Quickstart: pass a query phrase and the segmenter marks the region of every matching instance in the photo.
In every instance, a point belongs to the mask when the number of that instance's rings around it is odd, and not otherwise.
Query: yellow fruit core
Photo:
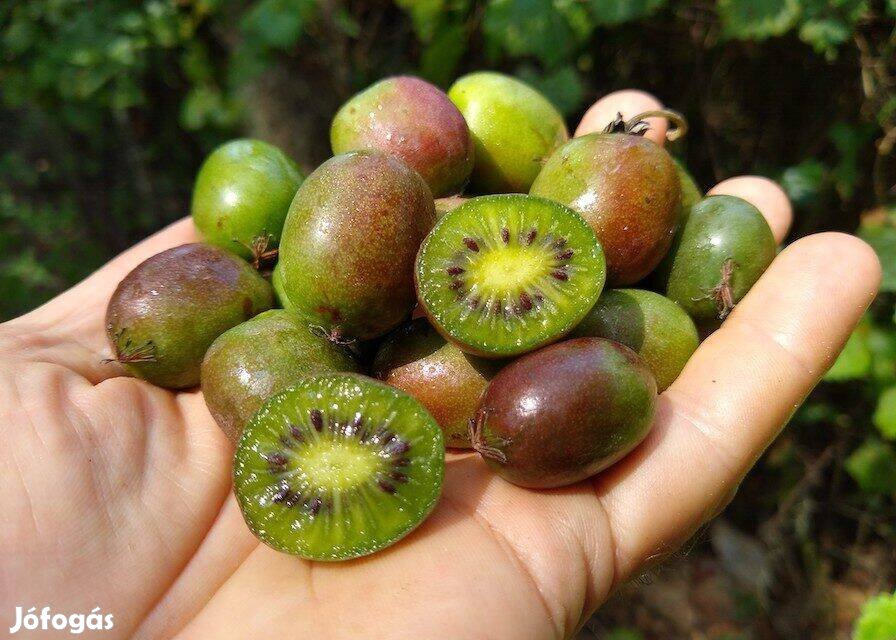
[[[514,292],[526,289],[531,285],[546,277],[554,266],[554,257],[540,248],[515,245],[509,245],[481,253],[470,262],[466,270],[471,281],[476,284],[485,292]]]
[[[322,437],[314,441],[309,441],[297,451],[289,466],[294,472],[305,475],[313,480],[314,485],[325,491],[345,491],[370,482],[381,467],[383,462],[381,457],[377,455],[376,450],[351,439]]]

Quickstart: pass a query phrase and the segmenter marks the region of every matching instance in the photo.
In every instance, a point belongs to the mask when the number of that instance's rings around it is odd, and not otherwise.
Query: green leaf
[[[888,388],[882,392],[878,399],[877,406],[872,418],[873,423],[885,438],[891,440],[896,440],[896,385]]]
[[[858,235],[872,246],[879,258],[883,269],[883,278],[881,286],[881,290],[885,292],[896,292],[896,227],[887,224],[872,226],[863,224],[858,231]]]
[[[438,85],[447,86],[454,76],[459,63],[467,49],[469,40],[466,29],[460,24],[450,26],[442,30],[422,52],[420,62],[420,74],[428,80]]]
[[[796,209],[801,210],[809,209],[818,204],[826,185],[827,169],[823,163],[814,159],[807,159],[797,165],[789,167],[782,173],[779,179],[779,183],[785,191]]]
[[[446,0],[396,0],[396,4],[410,16],[415,33],[422,42],[430,42],[440,29],[444,19]]]
[[[589,5],[596,24],[605,25],[616,25],[645,18],[651,15],[667,4],[667,0],[590,0]]]
[[[736,39],[752,39],[761,40],[774,36],[782,35],[794,26],[800,14],[800,6],[798,0],[719,0],[717,6],[724,36]]]
[[[843,350],[831,368],[824,377],[824,381],[835,382],[840,382],[864,378],[870,373],[872,364],[872,353],[868,341],[868,325],[860,325],[849,338]]]
[[[546,74],[540,74],[531,67],[524,67],[518,70],[517,75],[523,80],[544,94],[564,115],[568,115],[578,109],[583,103],[585,92],[585,87],[577,71],[572,66],[566,66]]]
[[[632,629],[619,627],[613,630],[607,635],[604,638],[604,640],[643,640],[643,636],[639,631]]]
[[[272,48],[285,49],[290,47],[298,41],[305,23],[314,7],[314,0],[261,0],[244,16],[241,25],[242,29],[250,36],[264,45]]]
[[[864,492],[885,494],[896,493],[896,451],[885,443],[873,438],[869,438],[847,458],[844,464],[846,470]]]
[[[893,640],[896,636],[896,593],[890,595],[882,594],[865,602],[854,630],[854,640]]]
[[[809,20],[803,23],[799,30],[799,36],[802,41],[812,46],[815,51],[830,60],[835,58],[841,45],[851,39],[852,33],[851,26],[836,18],[825,18],[816,20]]]
[[[569,57],[574,40],[572,30],[563,16],[555,8],[551,0],[488,0],[482,27],[485,38],[511,57],[535,56],[548,66],[555,66]]]

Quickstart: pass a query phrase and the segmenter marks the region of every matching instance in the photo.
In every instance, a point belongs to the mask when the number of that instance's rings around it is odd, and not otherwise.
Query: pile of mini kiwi
[[[369,554],[396,542],[423,521],[439,500],[447,448],[475,450],[500,477],[527,488],[551,488],[582,481],[615,463],[645,439],[653,421],[657,394],[675,381],[704,334],[718,325],[770,264],[777,250],[770,228],[756,207],[734,196],[704,196],[686,171],[663,147],[644,137],[647,116],[666,116],[674,125],[669,136],[681,134],[686,124],[678,114],[662,111],[607,123],[607,130],[570,139],[562,116],[545,97],[516,78],[480,71],[457,80],[447,93],[416,77],[388,77],[349,99],[335,115],[330,133],[334,155],[306,177],[280,149],[259,140],[241,139],[223,144],[206,159],[196,178],[191,214],[204,241],[163,251],[139,265],[119,283],[107,310],[107,329],[116,360],[130,373],[162,387],[180,390],[200,385],[212,416],[235,446],[232,484],[247,525],[258,538],[275,549],[312,559],[339,560]]]

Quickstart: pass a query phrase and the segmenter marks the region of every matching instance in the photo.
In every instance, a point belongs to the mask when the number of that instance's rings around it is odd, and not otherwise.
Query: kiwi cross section
[[[348,374],[328,374],[305,378],[293,387],[270,400],[249,422],[240,440],[235,458],[234,487],[246,520],[259,538],[276,549],[314,559],[333,560],[365,555],[394,542],[414,528],[433,508],[440,492],[444,469],[444,443],[440,427],[419,403],[405,393],[363,376]]]
[[[445,215],[423,243],[417,261],[417,287],[422,306],[437,329],[468,352],[483,356],[502,357],[518,354],[557,339],[573,328],[596,302],[605,282],[605,263],[602,250],[592,230],[581,216],[565,206],[545,199],[522,195],[500,195],[473,198]]]

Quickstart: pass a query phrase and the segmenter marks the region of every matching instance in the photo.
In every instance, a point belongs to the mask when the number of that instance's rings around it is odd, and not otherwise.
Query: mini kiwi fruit
[[[201,362],[209,345],[223,332],[272,307],[274,303],[273,289],[264,278],[244,260],[220,248],[201,243],[194,243],[175,247],[154,255],[135,267],[119,284],[111,297],[106,314],[106,330],[116,359],[130,373],[159,386],[170,388],[187,388],[199,384]]]
[[[206,352],[201,369],[201,386],[205,401],[213,417],[231,441],[236,443],[243,427],[267,399],[298,381],[302,376],[318,372],[360,372],[360,366],[345,347],[332,342],[300,315],[280,309],[272,309],[226,331],[215,340]]]
[[[469,433],[469,421],[473,416],[489,381],[503,365],[504,361],[485,359],[465,353],[454,344],[445,340],[425,319],[419,318],[399,327],[384,339],[373,362],[372,371],[376,377],[393,386],[405,391],[420,401],[434,417],[444,432],[447,446],[454,448],[470,448]]]
[[[409,317],[415,304],[413,265],[420,244],[435,222],[434,200],[429,188],[420,175],[393,156],[377,151],[365,150],[338,155],[326,161],[311,173],[296,193],[285,222],[274,278],[278,296],[285,306],[303,313],[328,334],[341,340],[368,340],[385,334]]]
[[[616,287],[634,283],[644,278],[657,266],[670,246],[682,213],[681,182],[675,164],[667,151],[661,146],[643,137],[642,121],[622,122],[620,118],[609,126],[606,132],[588,134],[570,140],[549,157],[531,187],[531,194],[555,200],[578,211],[593,228],[606,253],[609,285]]]
[[[397,157],[423,177],[436,197],[458,193],[466,183],[473,168],[473,143],[464,117],[441,89],[419,78],[410,76],[398,76],[381,80],[349,99],[339,110],[334,118],[330,131],[331,145],[335,155],[361,149],[377,149]]]
[[[519,194],[474,197],[442,217],[421,245],[416,264],[416,280],[419,301],[431,323],[444,336],[468,353],[493,358],[509,357],[527,352],[556,340],[573,329],[597,300],[605,281],[605,263],[602,249],[589,225],[575,212],[553,201]]]
[[[658,293],[640,289],[610,289],[603,292],[597,303],[572,333],[571,337],[602,337],[618,342],[632,349],[641,356],[656,378],[658,390],[663,391],[675,380],[699,344],[699,336],[693,321],[679,305]]]
[[[233,252],[258,264],[275,252],[289,206],[304,177],[296,164],[277,147],[261,140],[249,139],[237,139],[226,143],[214,150],[202,164],[196,178],[191,204],[191,216],[205,241]]]
[[[245,427],[235,453],[233,473],[234,491],[248,527],[261,541],[275,549],[315,560],[342,560],[370,554],[396,542],[423,521],[436,504],[443,483],[445,450],[442,432],[430,414],[408,394],[373,379],[353,374],[322,374],[308,376],[266,402]]]
[[[652,425],[656,403],[656,383],[648,367],[636,353],[624,345],[601,338],[577,338],[549,346],[514,361],[492,379],[471,424],[472,445],[500,476],[517,485],[535,488],[550,488],[573,484],[600,472],[624,457],[645,438]]]
[[[657,270],[656,280],[663,285],[667,297],[677,303],[703,328],[712,328],[725,318],[770,265],[776,254],[776,245],[772,231],[761,213],[754,205],[736,196],[716,195],[706,197],[691,208],[668,253]]]

